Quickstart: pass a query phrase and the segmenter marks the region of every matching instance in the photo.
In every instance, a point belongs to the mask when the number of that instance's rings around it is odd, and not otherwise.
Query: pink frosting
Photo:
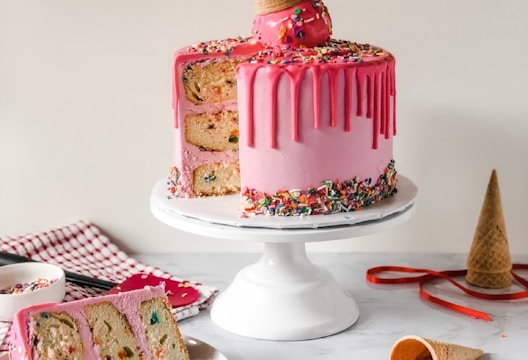
[[[247,188],[271,194],[281,190],[316,188],[324,181],[341,181],[355,178],[366,179],[377,179],[392,159],[392,138],[396,131],[395,122],[395,97],[394,58],[387,53],[365,58],[364,62],[301,64],[282,66],[271,66],[268,62],[239,64],[237,75],[241,142],[239,146],[242,188]]]
[[[254,21],[252,32],[254,38],[265,45],[278,46],[286,45],[299,48],[304,47],[311,47],[323,45],[327,42],[332,34],[332,24],[330,16],[326,6],[319,0],[305,0],[294,6],[277,12],[267,14],[257,15]]]
[[[21,310],[16,314],[11,328],[10,339],[10,355],[12,360],[39,360],[31,357],[30,329],[28,328],[30,323],[32,314],[39,312],[53,312],[64,311],[77,320],[79,328],[80,336],[84,344],[84,356],[88,359],[94,359],[99,358],[97,348],[93,342],[91,333],[83,310],[86,305],[95,304],[103,302],[110,302],[123,314],[125,314],[138,341],[138,347],[144,350],[145,360],[150,359],[147,341],[139,315],[138,309],[141,302],[157,297],[166,297],[164,289],[161,287],[147,287],[143,289],[116,294],[91,298],[75,301],[63,303],[57,303],[41,304],[29,307]]]

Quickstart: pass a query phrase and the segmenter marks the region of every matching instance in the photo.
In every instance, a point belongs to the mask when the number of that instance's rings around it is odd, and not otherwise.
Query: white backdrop
[[[127,0],[74,2],[65,0],[0,1],[0,235],[12,235],[45,230],[81,219],[94,223],[126,250],[155,252],[196,251],[258,251],[262,245],[194,236],[171,228],[159,222],[150,214],[149,195],[155,182],[165,177],[172,160],[171,65],[173,51],[193,42],[249,34],[253,15],[252,0],[154,1]],[[390,232],[360,238],[309,244],[310,251],[429,251],[468,252],[491,170],[498,170],[511,252],[528,254],[528,224],[526,212],[528,196],[528,64],[528,2],[521,0],[448,0],[435,2],[419,0],[326,0],[334,21],[334,37],[375,44],[391,51],[397,57],[398,117],[399,132],[394,142],[398,172],[412,179],[419,188],[416,213],[409,222]]]

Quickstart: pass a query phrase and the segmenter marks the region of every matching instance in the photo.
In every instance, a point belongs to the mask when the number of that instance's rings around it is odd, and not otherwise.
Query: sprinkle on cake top
[[[296,64],[336,64],[374,61],[391,56],[382,49],[368,44],[361,44],[345,40],[338,40],[330,37],[332,33],[332,22],[327,8],[321,0],[254,0],[257,12],[252,31],[253,37],[240,37],[207,41],[190,46],[179,51],[177,55],[185,57],[203,55],[235,57],[239,56],[245,59],[248,64],[275,64],[281,66]]]
[[[222,53],[228,56],[232,53],[235,49],[245,45],[250,47],[254,46],[258,48],[258,42],[252,38],[239,36],[235,38],[229,38],[221,40],[213,40],[201,42],[187,47],[183,49],[182,53],[193,54],[218,54]]]
[[[251,63],[262,63],[286,65],[296,63],[300,64],[313,63],[344,63],[370,61],[375,60],[380,57],[384,57],[388,55],[383,49],[367,44],[361,44],[349,41],[343,40],[330,39],[324,46],[318,46],[311,48],[296,49],[286,45],[281,47],[268,48],[259,52],[248,61]]]
[[[330,39],[324,46],[318,46],[311,48],[295,48],[288,45],[264,47],[254,39],[247,37],[238,37],[221,40],[213,40],[199,43],[183,49],[182,54],[196,55],[201,54],[213,54],[229,56],[234,55],[236,51],[250,56],[248,63],[262,63],[284,65],[294,64],[321,63],[344,63],[374,61],[389,55],[381,48],[368,44],[362,44],[345,40]]]

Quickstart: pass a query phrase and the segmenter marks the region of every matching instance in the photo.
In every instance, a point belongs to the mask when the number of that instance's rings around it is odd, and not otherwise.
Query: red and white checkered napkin
[[[84,221],[80,221],[71,225],[35,234],[30,234],[14,237],[0,237],[0,251],[13,253],[31,258],[38,261],[55,264],[69,271],[92,277],[105,279],[117,283],[124,281],[128,277],[137,273],[146,273],[179,281],[186,280],[175,277],[154,267],[143,264],[125,254],[93,225]],[[178,320],[184,319],[198,314],[200,310],[208,307],[213,300],[217,292],[215,288],[198,283],[189,281],[200,292],[200,298],[194,303],[186,306],[173,309],[174,314]],[[106,291],[93,288],[83,287],[67,282],[65,301],[69,301],[103,295]],[[7,351],[9,322],[0,322],[0,351]]]

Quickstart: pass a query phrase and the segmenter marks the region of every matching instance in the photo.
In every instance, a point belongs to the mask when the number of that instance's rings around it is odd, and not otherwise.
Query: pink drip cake
[[[327,7],[319,0],[255,0],[257,14],[253,24],[252,36],[205,42],[177,50],[174,62],[173,90],[175,162],[168,180],[169,196],[185,198],[239,194],[244,213],[284,216],[329,214],[357,210],[389,197],[397,191],[397,177],[393,157],[393,138],[396,133],[396,112],[395,57],[380,47],[332,38],[332,23]]]
[[[141,360],[156,359],[190,360],[187,349],[170,309],[164,287],[147,287],[143,289],[63,303],[41,304],[22,309],[16,315],[10,332],[10,359],[17,360],[69,359],[73,360],[90,359],[137,359]]]

